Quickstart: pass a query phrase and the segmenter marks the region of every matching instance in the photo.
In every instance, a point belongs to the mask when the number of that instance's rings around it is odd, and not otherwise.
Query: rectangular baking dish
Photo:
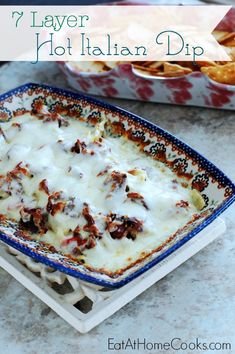
[[[71,66],[69,62],[58,62],[58,65],[70,86],[78,91],[99,96],[120,98],[162,103],[223,109],[235,110],[235,85],[222,84],[211,79],[199,70],[183,76],[177,77],[162,77],[146,76],[137,71],[132,64],[127,62],[119,65],[108,71],[100,73],[84,72],[80,72]],[[235,29],[235,8],[232,8],[227,14],[215,30],[233,32]],[[144,1],[140,3],[132,1],[124,1],[116,3],[119,5],[134,5],[149,4],[149,1]]]
[[[205,202],[205,206],[198,219],[186,225],[183,229],[179,230],[173,238],[162,247],[156,250],[126,270],[121,274],[117,274],[113,277],[87,268],[70,257],[54,251],[46,244],[30,239],[30,235],[23,235],[20,231],[17,224],[11,221],[1,221],[0,226],[0,239],[8,244],[40,262],[80,279],[105,287],[119,287],[129,282],[160,262],[197,234],[220,215],[235,199],[235,186],[223,173],[209,161],[187,145],[169,133],[157,126],[131,113],[116,107],[89,97],[49,86],[29,83],[4,94],[0,96],[0,121],[10,120],[13,116],[31,111],[35,105],[35,102],[43,100],[50,110],[51,106],[56,107],[67,106],[77,108],[71,111],[76,115],[76,109],[83,113],[83,117],[87,117],[91,114],[105,114],[111,122],[118,122],[126,130],[131,131],[134,138],[139,137],[143,141],[147,142],[145,148],[146,153],[150,155],[154,152],[155,157],[161,159],[164,153],[166,161],[170,162],[174,171],[192,175],[192,187],[200,192]]]

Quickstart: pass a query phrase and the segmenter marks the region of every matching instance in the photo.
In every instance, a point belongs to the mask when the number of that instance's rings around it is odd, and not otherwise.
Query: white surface
[[[209,225],[197,235],[168,257],[136,279],[119,289],[114,290],[109,294],[109,298],[100,301],[91,311],[86,314],[82,313],[73,306],[62,300],[60,296],[41,280],[28,270],[13,256],[8,253],[2,248],[0,248],[0,266],[4,269],[29,290],[35,295],[43,301],[77,330],[83,333],[87,332],[118,310],[148,288],[173,270],[211,242],[220,235],[225,232],[226,228],[223,220],[219,218]]]

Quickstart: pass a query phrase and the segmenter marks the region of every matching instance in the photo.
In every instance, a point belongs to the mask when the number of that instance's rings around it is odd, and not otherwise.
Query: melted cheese
[[[72,201],[71,207],[54,215],[48,214],[48,230],[44,235],[34,234],[35,239],[51,244],[58,250],[65,253],[70,253],[77,244],[75,240],[65,245],[63,241],[73,237],[73,231],[79,224],[83,238],[87,236],[87,232],[82,229],[86,222],[81,212],[85,202],[88,206],[102,237],[96,239],[96,246],[90,249],[84,248],[83,253],[86,264],[94,268],[114,272],[127,266],[140,258],[142,254],[150,252],[163,243],[172,234],[189,222],[197,210],[193,203],[190,189],[183,187],[173,172],[163,164],[139,152],[138,147],[124,137],[116,138],[108,135],[103,138],[101,144],[97,144],[98,139],[103,135],[104,124],[93,127],[74,119],[68,119],[69,126],[59,126],[57,121],[46,122],[28,114],[13,119],[16,124],[12,125],[12,121],[0,124],[4,136],[0,133],[0,197],[0,213],[20,221],[21,217],[20,212],[21,208],[41,208],[45,210],[48,202],[48,195],[43,191],[39,189],[39,184],[42,180],[46,179],[50,193],[61,192],[63,202]],[[136,218],[143,223],[143,231],[139,232],[134,240],[126,237],[119,239],[112,238],[106,227],[105,218],[110,213]],[[4,185],[4,178],[19,164],[29,170],[29,175],[22,175],[11,182],[11,195],[3,196],[9,186]],[[112,185],[108,179],[113,170],[126,174],[125,184],[112,190]],[[77,153],[70,151],[78,139],[87,145],[87,153]],[[127,197],[127,186],[129,192],[139,193],[143,198],[148,209],[141,203]],[[188,203],[187,209],[176,204],[182,200]],[[127,172],[133,169],[137,170],[135,175]],[[107,172],[102,175],[96,176],[106,168]]]

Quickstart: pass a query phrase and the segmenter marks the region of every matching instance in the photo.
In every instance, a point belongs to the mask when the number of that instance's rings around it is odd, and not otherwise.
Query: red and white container
[[[228,109],[235,110],[235,85],[228,85],[219,83],[212,80],[204,74],[200,72],[195,72],[179,77],[163,78],[165,77],[147,77],[136,71],[130,63],[121,64],[108,72],[98,73],[77,72],[68,62],[60,62],[58,63],[70,86],[79,91],[89,94],[108,97],[123,98],[139,100],[162,103],[198,106],[214,108]],[[233,7],[219,25],[217,29],[223,31],[235,31],[235,10]]]

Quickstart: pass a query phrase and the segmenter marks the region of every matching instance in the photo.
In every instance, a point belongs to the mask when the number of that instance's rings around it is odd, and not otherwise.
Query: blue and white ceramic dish
[[[77,277],[85,281],[106,287],[119,287],[129,282],[161,261],[197,234],[222,213],[235,199],[235,186],[217,167],[187,145],[157,126],[133,114],[98,100],[65,90],[43,85],[29,83],[15,89],[0,96],[0,121],[10,120],[14,116],[31,111],[36,103],[43,100],[48,107],[48,110],[68,105],[75,116],[82,113],[84,118],[103,111],[111,120],[121,123],[123,128],[132,132],[133,140],[137,137],[145,143],[147,153],[161,160],[162,156],[170,163],[174,171],[192,175],[192,186],[200,192],[204,199],[206,205],[201,212],[201,217],[185,227],[169,242],[160,250],[154,252],[149,256],[114,278],[88,269],[71,258],[53,250],[45,244],[23,237],[13,222],[0,223],[0,239],[4,242],[36,260],[72,276]]]

